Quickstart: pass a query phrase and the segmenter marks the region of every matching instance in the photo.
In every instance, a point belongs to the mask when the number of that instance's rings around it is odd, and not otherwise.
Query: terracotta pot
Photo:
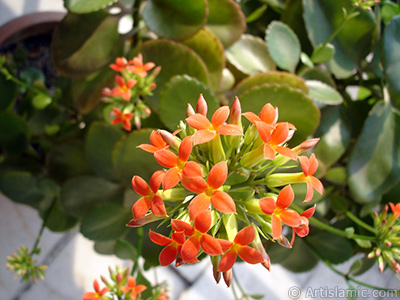
[[[65,16],[65,12],[39,12],[25,15],[17,18],[7,23],[0,27],[0,47],[5,47],[16,42],[29,37],[37,35],[47,34],[51,35],[55,27],[61,20]]]

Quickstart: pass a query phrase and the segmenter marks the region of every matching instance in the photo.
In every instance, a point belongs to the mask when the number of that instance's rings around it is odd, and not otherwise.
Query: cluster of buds
[[[388,213],[389,207],[387,204],[379,215],[376,211],[374,217],[374,226],[377,231],[377,246],[368,254],[368,258],[373,259],[375,256],[381,273],[385,270],[385,263],[391,267],[397,275],[400,270],[400,224],[398,220],[400,216],[400,203],[395,204],[389,203],[393,213]]]
[[[147,118],[151,113],[151,111],[142,100],[144,95],[151,95],[156,86],[154,81],[162,67],[155,67],[155,64],[151,62],[143,63],[142,55],[138,53],[138,56],[129,61],[123,57],[116,58],[116,62],[109,67],[120,74],[115,75],[115,88],[103,88],[103,94],[107,97],[106,102],[112,102],[112,109],[111,113],[114,118],[111,122],[114,125],[122,124],[123,128],[127,131],[131,131],[132,127],[132,118],[137,129],[141,128],[141,119]],[[147,74],[150,69],[153,69],[152,74]]]
[[[303,237],[309,233],[308,220],[314,213],[315,205],[300,214],[290,207],[295,197],[291,184],[306,183],[307,187],[306,203],[312,199],[314,189],[322,195],[324,186],[314,175],[319,165],[314,154],[309,157],[298,155],[314,147],[318,139],[307,140],[291,150],[287,145],[296,129],[293,124],[286,122],[278,122],[278,109],[267,103],[258,115],[252,112],[242,113],[240,101],[237,97],[230,107],[222,106],[213,113],[210,121],[207,117],[207,103],[201,94],[195,109],[188,105],[186,123],[181,121],[178,132],[171,133],[161,130],[152,132],[150,138],[151,144],[143,144],[138,147],[153,154],[154,158],[164,169],[155,172],[151,177],[149,184],[139,176],[132,176],[132,187],[142,198],[135,202],[132,208],[133,218],[127,226],[137,227],[158,220],[170,220],[172,232],[169,237],[150,231],[150,239],[155,243],[164,247],[159,256],[160,265],[167,266],[176,260],[176,266],[197,262],[200,254],[205,253],[211,257],[216,281],[222,276],[229,287],[232,275],[232,268],[238,256],[244,261],[251,264],[260,263],[269,270],[270,262],[261,239],[277,241],[287,247],[291,247],[296,235]],[[274,172],[290,161],[301,166],[303,172],[297,173]],[[292,239],[291,243],[283,234],[283,223],[292,229]],[[248,126],[242,126],[242,116],[248,120]],[[278,185],[284,188],[278,190]]]
[[[111,284],[104,276],[101,276],[101,281],[106,285],[102,289],[96,278],[93,283],[94,292],[86,292],[82,297],[82,299],[87,300],[112,300],[116,299],[121,300],[133,300],[141,298],[141,293],[147,289],[146,285],[141,284],[137,284],[136,279],[130,275],[128,268],[122,269],[117,266],[115,272],[110,266],[109,271],[111,280]],[[148,300],[168,300],[167,293],[166,295],[165,287],[161,285],[156,287],[152,289],[152,295]]]
[[[31,280],[36,284],[38,278],[44,280],[45,271],[48,267],[45,265],[36,265],[36,261],[32,257],[33,254],[39,254],[40,249],[36,248],[32,253],[29,252],[27,247],[22,246],[17,249],[17,254],[13,252],[11,257],[7,257],[7,262],[6,266],[11,272],[15,273],[14,280],[21,276],[21,281],[27,283]]]

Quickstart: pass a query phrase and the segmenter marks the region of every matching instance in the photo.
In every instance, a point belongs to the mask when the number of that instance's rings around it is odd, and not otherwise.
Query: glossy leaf
[[[349,76],[361,61],[371,50],[375,42],[377,35],[377,30],[373,14],[361,8],[354,8],[352,1],[348,0],[327,1],[323,0],[303,0],[304,14],[304,18],[309,38],[314,48],[321,44],[325,43],[336,30],[340,27],[344,19],[344,15],[343,10],[345,9],[348,15],[355,10],[359,15],[353,18],[346,23],[335,38],[330,42],[335,48],[335,54],[332,60],[327,63],[329,69],[337,78],[345,78]]]
[[[302,91],[306,94],[308,94],[308,88],[305,82],[302,78],[290,73],[279,71],[272,71],[270,72],[258,74],[248,77],[240,82],[236,87],[234,95],[239,96],[252,88],[258,86],[265,84],[271,84],[286,85],[298,89]]]
[[[118,17],[111,15],[104,11],[100,11],[92,13],[80,15],[78,14],[68,13],[59,24],[54,33],[51,47],[52,59],[57,70],[63,75],[69,77],[78,77],[85,76],[98,70],[105,66],[112,57],[118,40]]]
[[[55,146],[49,153],[47,159],[47,165],[50,173],[52,177],[60,181],[64,181],[68,178],[80,175],[91,174],[92,170],[85,159],[83,142],[79,141],[69,141],[62,144]]]
[[[312,54],[311,58],[312,62],[317,64],[321,63],[325,63],[332,59],[335,53],[335,49],[333,45],[328,43],[327,45],[320,45],[315,48]]]
[[[187,105],[190,104],[194,107],[196,107],[197,100],[202,93],[207,102],[208,106],[208,116],[210,120],[213,113],[219,106],[219,104],[213,93],[204,84],[193,78],[186,76],[178,76],[180,75],[172,77],[166,84],[163,91],[160,96],[159,109],[160,117],[164,124],[172,131],[176,130],[180,121],[186,118]]]
[[[62,185],[60,203],[63,210],[76,217],[83,217],[90,211],[100,204],[110,202],[121,203],[123,199],[123,192],[120,186],[110,182],[100,177],[90,176],[79,176],[68,180]]]
[[[220,39],[225,48],[230,47],[233,43],[239,39],[241,35],[245,32],[246,24],[245,17],[239,5],[233,0],[208,0],[209,9],[209,13],[206,26],[209,29]]]
[[[274,21],[270,23],[267,29],[265,39],[267,43],[269,53],[271,57],[278,67],[289,72],[294,73],[300,57],[301,49],[300,43],[296,35],[289,26],[279,21]]]
[[[245,34],[229,48],[226,50],[225,54],[230,63],[234,66],[240,71],[248,75],[253,75],[260,72],[265,72],[275,70],[275,65],[273,61],[270,57],[268,51],[267,45],[262,39],[248,34]]]
[[[398,182],[400,178],[400,116],[391,110],[391,105],[387,103],[381,102],[375,105],[366,120],[360,136],[353,150],[348,164],[349,182],[350,190],[354,198],[358,203],[365,204],[370,203],[378,199]]]
[[[193,0],[189,1],[183,0],[154,0],[150,1],[147,1],[142,13],[142,17],[149,29],[161,37],[171,39],[181,40],[193,35],[203,27],[207,19],[207,2],[204,0]]]
[[[115,172],[112,162],[112,152],[116,143],[120,140],[123,135],[123,132],[110,124],[102,123],[93,123],[89,129],[87,135],[85,142],[85,155],[88,162],[92,169],[100,176],[112,181],[118,181],[118,177]]]
[[[298,144],[303,141],[316,130],[320,119],[320,113],[318,108],[313,103],[311,99],[298,90],[286,86],[274,85],[265,85],[267,84],[253,88],[241,95],[240,98],[243,112],[250,111],[258,113],[267,102],[279,108],[279,121],[289,122],[295,125],[297,130],[289,144],[293,146]]]
[[[125,226],[131,217],[131,209],[122,206],[114,203],[109,203],[100,206],[92,210],[83,220],[80,228],[80,232],[87,238],[98,241],[103,241],[112,240],[124,236],[129,229]]]
[[[206,65],[209,73],[209,84],[212,89],[215,90],[219,87],[220,79],[221,81],[222,71],[225,66],[225,61],[224,50],[223,46],[219,40],[212,32],[205,28],[195,33],[197,34],[190,38],[183,41],[182,43],[195,51],[199,55]]]
[[[64,0],[64,5],[68,10],[68,11],[79,14],[84,14],[94,12],[111,5],[112,4],[118,1],[119,0]]]
[[[335,89],[328,85],[320,81],[314,80],[307,80],[306,83],[309,89],[309,97],[318,102],[329,105],[337,105],[342,103],[343,99],[339,92]]]
[[[0,112],[0,145],[4,151],[9,153],[16,154],[22,153],[28,145],[28,130],[26,125],[24,121],[18,116],[12,113],[6,112]]]
[[[1,73],[0,74],[0,90],[2,91],[0,95],[0,111],[4,111],[10,109],[12,106],[17,96],[17,85],[13,82],[11,80],[7,80],[5,76]]]
[[[209,81],[209,76],[207,67],[198,54],[187,46],[166,40],[159,40],[155,41],[150,41],[143,44],[142,49],[143,58],[145,62],[151,61],[157,65],[162,67],[161,71],[156,80],[157,84],[157,88],[153,92],[154,96],[148,96],[146,99],[154,110],[158,111],[158,97],[165,83],[173,76],[186,74],[197,79],[202,82],[208,85]]]
[[[324,107],[321,111],[321,122],[314,136],[321,139],[315,147],[314,151],[319,160],[321,160],[327,168],[328,168],[338,161],[345,152],[349,144],[351,136],[349,126],[340,111],[339,107]]]
[[[146,152],[139,148],[136,147],[141,144],[150,144],[150,136],[151,130],[149,129],[140,130],[134,131],[127,136],[122,138],[116,145],[112,153],[112,161],[115,170],[123,182],[130,186],[130,183],[133,175],[138,175],[147,180],[149,180],[151,176],[155,171],[160,169],[160,165],[154,160],[153,154]]]

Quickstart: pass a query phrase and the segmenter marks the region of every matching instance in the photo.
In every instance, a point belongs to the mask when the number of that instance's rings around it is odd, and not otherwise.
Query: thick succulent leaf
[[[313,134],[319,124],[320,118],[320,111],[309,98],[300,91],[286,86],[276,85],[269,85],[265,84],[254,88],[244,93],[240,97],[242,107],[242,111],[246,112],[250,111],[258,114],[266,103],[270,103],[279,108],[279,122],[289,122],[295,125],[297,129],[290,143],[291,146],[296,145],[305,140],[309,135]]]
[[[323,104],[330,105],[338,105],[342,103],[343,99],[339,92],[337,90],[325,83],[317,80],[307,80],[306,83],[309,89],[309,97],[318,102]]]
[[[338,161],[345,152],[350,141],[350,129],[347,123],[341,113],[339,107],[324,107],[321,111],[321,123],[314,136],[320,138],[320,140],[316,146],[314,151],[319,160],[323,162],[326,167],[328,168]]]
[[[78,219],[64,212],[62,208],[60,206],[59,201],[56,200],[55,204],[49,208],[49,210],[39,212],[41,216],[44,220],[47,216],[46,223],[46,227],[50,229],[51,231],[56,232],[63,232],[68,230],[75,226],[78,222]]]
[[[265,84],[273,84],[290,86],[290,87],[298,89],[302,91],[306,94],[308,94],[308,88],[305,82],[302,78],[290,73],[279,71],[272,71],[270,72],[257,74],[249,77],[243,80],[236,86],[234,94],[235,96],[239,96],[253,87],[258,86]]]
[[[212,92],[202,83],[195,79],[188,76],[182,76],[178,75],[171,78],[171,79],[164,87],[164,89],[160,96],[159,109],[160,117],[162,121],[171,131],[175,131],[179,125],[179,121],[184,120],[186,116],[187,105],[190,104],[194,107],[196,107],[197,100],[202,93],[207,102],[208,106],[208,118],[211,119],[212,114],[219,106],[218,101]]]
[[[102,241],[113,240],[123,236],[127,233],[128,229],[125,225],[131,217],[131,209],[114,203],[109,203],[100,206],[92,210],[83,220],[80,228],[80,232],[87,238],[98,241]]]
[[[90,127],[85,142],[85,155],[89,164],[98,175],[112,181],[118,181],[118,177],[113,169],[112,158],[112,152],[116,143],[120,140],[123,135],[123,132],[110,124],[102,123],[93,123]]]
[[[8,153],[17,154],[21,153],[25,150],[28,145],[28,129],[24,121],[18,116],[10,112],[0,112],[0,145],[3,150]]]
[[[233,0],[208,0],[209,10],[209,14],[207,22],[207,26],[221,41],[225,48],[230,47],[235,41],[239,39],[241,35],[245,32],[246,24],[245,17],[239,5]]]
[[[289,72],[294,73],[297,65],[300,59],[301,47],[300,43],[296,35],[289,26],[279,21],[274,21],[270,23],[267,29],[265,39],[267,43],[269,53],[271,57],[278,67]]]
[[[399,80],[400,76],[400,16],[395,16],[391,21],[386,27],[384,32],[382,52],[382,63],[385,76],[390,86],[391,92],[391,100],[393,105],[398,109],[400,109],[400,84]]]
[[[7,80],[4,74],[0,73],[0,88],[1,92],[0,97],[0,111],[4,111],[10,109],[15,101],[15,100],[17,96],[17,85],[13,82],[11,80]]]
[[[150,144],[150,136],[151,130],[149,129],[140,130],[134,131],[127,136],[122,138],[116,145],[112,153],[112,160],[115,171],[125,184],[130,185],[131,180],[134,175],[139,175],[147,181],[149,180],[151,176],[155,171],[160,169],[160,165],[155,160],[152,153],[148,153],[136,147],[141,144]]]
[[[222,71],[225,66],[225,61],[224,50],[223,46],[220,41],[212,32],[205,28],[195,33],[197,34],[192,37],[181,42],[195,51],[199,55],[206,65],[209,73],[209,84],[212,89],[215,90],[219,87],[220,79],[221,81]]]
[[[97,11],[108,6],[109,6],[118,1],[119,0],[64,0],[64,5],[68,10],[69,11],[74,13],[83,14]]]
[[[335,88],[335,83],[331,76],[329,72],[320,70],[321,69],[314,68],[310,68],[312,69],[306,69],[298,74],[300,76],[306,80],[315,80],[320,81],[331,86]]]
[[[85,158],[84,149],[84,145],[82,141],[69,141],[55,146],[48,154],[46,163],[50,173],[52,177],[60,181],[64,181],[68,178],[80,175],[89,174],[94,173],[90,167]]]
[[[273,61],[269,56],[268,49],[266,43],[262,39],[248,34],[244,34],[229,48],[225,52],[225,54],[230,63],[234,66],[240,71],[248,75],[253,75],[260,72],[266,72],[270,71],[275,70],[275,65]]]
[[[143,44],[142,49],[143,58],[145,62],[151,61],[157,65],[162,67],[160,74],[156,78],[157,87],[153,92],[154,96],[147,96],[146,99],[154,110],[158,111],[158,100],[159,94],[166,82],[173,76],[186,74],[197,79],[202,82],[208,85],[209,81],[209,76],[207,67],[199,55],[194,51],[185,45],[166,40],[158,40],[156,41],[150,41]]]
[[[353,150],[348,164],[349,184],[350,190],[354,198],[358,203],[365,204],[378,200],[381,196],[392,188],[400,179],[400,116],[393,112],[389,103],[380,102],[375,105],[366,120],[360,136]]]
[[[129,242],[125,240],[122,239],[118,239],[114,247],[114,251],[113,251],[116,256],[121,259],[136,260],[137,258],[137,251],[135,247]]]
[[[337,78],[345,78],[352,74],[353,70],[370,51],[375,43],[377,32],[376,24],[372,13],[360,8],[354,8],[352,1],[348,0],[327,1],[323,0],[303,0],[304,8],[304,18],[309,38],[315,49],[319,45],[325,43],[328,39],[341,25],[344,18],[343,8],[349,15],[353,8],[360,14],[353,18],[346,23],[335,38],[331,42],[335,48],[335,54],[332,60],[327,63],[329,69]]]
[[[150,0],[152,1],[147,1],[142,13],[142,17],[148,27],[159,36],[165,38],[178,40],[186,38],[193,35],[203,27],[207,19],[208,6],[206,0],[193,0],[189,1],[185,0]]]
[[[98,205],[100,204],[109,202],[122,203],[123,199],[123,191],[121,186],[110,182],[100,177],[92,176],[79,176],[68,180],[62,185],[60,203],[61,208],[68,213],[79,218],[84,216]]]
[[[51,51],[53,62],[57,70],[63,75],[69,77],[79,77],[88,75],[104,67],[109,61],[114,53],[119,36],[118,31],[118,17],[111,15],[104,11],[100,11],[84,15],[69,13],[65,16],[56,29],[52,40]]]
[[[311,58],[312,62],[317,64],[321,63],[325,63],[332,59],[335,53],[335,49],[333,45],[329,43],[327,45],[323,45],[323,44],[316,47],[313,52]]]

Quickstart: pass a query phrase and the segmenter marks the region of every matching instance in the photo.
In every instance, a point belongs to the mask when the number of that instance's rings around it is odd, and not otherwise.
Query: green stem
[[[134,3],[132,12],[133,24],[132,26],[134,30],[134,34],[132,40],[132,48],[136,48],[134,47],[137,46],[139,39],[139,30],[138,30],[140,19],[140,14],[139,12],[142,1],[143,0],[135,0]]]
[[[376,234],[377,233],[375,228],[369,225],[363,221],[361,220],[349,211],[346,211],[346,216],[348,217],[354,222],[365,229],[371,232],[372,233]]]
[[[358,15],[360,13],[354,13],[355,9],[356,8],[353,8],[350,13],[346,16],[345,17],[341,24],[339,26],[331,35],[323,44],[323,46],[325,46],[335,38],[343,28],[347,22]]]
[[[139,227],[138,229],[137,227],[137,241],[136,245],[137,253],[137,258],[132,268],[131,275],[133,276],[135,273],[138,267],[138,263],[139,257],[140,257],[142,252],[143,238],[143,227]]]
[[[52,210],[56,202],[57,197],[56,199],[55,197],[52,203],[43,220],[41,227],[37,236],[34,244],[30,253],[31,256],[35,251],[36,247],[37,248],[42,236],[44,229],[45,228]]]

